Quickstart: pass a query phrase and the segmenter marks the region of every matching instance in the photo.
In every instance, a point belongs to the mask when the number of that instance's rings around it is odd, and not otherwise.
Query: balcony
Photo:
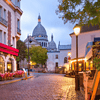
[[[8,23],[6,20],[1,17],[0,18],[0,23],[7,27]]]
[[[21,31],[18,27],[17,29],[17,33],[20,35],[21,35]]]

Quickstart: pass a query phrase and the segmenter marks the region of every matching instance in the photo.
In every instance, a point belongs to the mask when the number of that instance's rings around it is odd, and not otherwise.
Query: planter
[[[19,77],[23,77],[24,75],[25,74],[21,74],[20,76],[19,74]]]
[[[7,77],[7,80],[10,80],[10,77]]]
[[[10,80],[14,79],[14,77],[10,77]]]
[[[18,78],[19,76],[20,75],[15,75],[15,78]]]

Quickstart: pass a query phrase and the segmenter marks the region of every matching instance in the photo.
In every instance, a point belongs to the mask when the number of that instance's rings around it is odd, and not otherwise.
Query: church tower
[[[47,48],[48,40],[48,38],[47,33],[45,29],[42,25],[41,22],[41,17],[39,13],[38,20],[38,24],[37,25],[34,29],[32,35],[33,38],[34,36],[34,39],[38,41],[41,45],[43,48]]]

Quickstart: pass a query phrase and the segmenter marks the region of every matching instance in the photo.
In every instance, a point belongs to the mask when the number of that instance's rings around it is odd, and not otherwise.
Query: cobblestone
[[[73,78],[68,78],[63,76],[65,75],[61,74],[50,74],[44,73],[46,74],[37,73],[33,73],[34,78],[28,79],[29,80],[24,80],[14,83],[6,85],[4,85],[0,86],[0,100],[85,100],[83,96],[82,96],[80,92],[76,92],[75,89],[75,79]]]

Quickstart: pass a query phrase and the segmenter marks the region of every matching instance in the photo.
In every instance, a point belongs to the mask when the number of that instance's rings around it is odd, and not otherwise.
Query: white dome
[[[41,24],[41,18],[39,14],[38,19],[38,24],[34,29],[32,35],[34,37],[47,37],[46,30],[45,29]]]

